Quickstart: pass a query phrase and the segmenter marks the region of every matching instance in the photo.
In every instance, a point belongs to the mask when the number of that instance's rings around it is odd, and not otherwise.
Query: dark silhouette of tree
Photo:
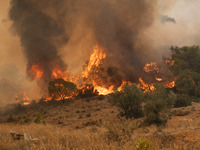
[[[65,81],[64,79],[60,78],[56,79],[53,79],[55,80],[49,82],[48,91],[49,91],[49,95],[53,97],[54,99],[58,99],[63,100],[67,98],[71,98],[75,96],[76,96],[77,90],[77,88],[75,84],[71,82]]]

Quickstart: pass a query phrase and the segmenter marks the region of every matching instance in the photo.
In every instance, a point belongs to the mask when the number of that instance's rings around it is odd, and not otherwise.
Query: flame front
[[[155,91],[156,89],[153,84],[148,84],[144,82],[142,78],[139,78],[139,82],[141,82],[136,86],[139,86],[137,87],[141,89],[145,92],[144,93],[152,91]]]
[[[94,46],[93,53],[90,57],[88,65],[85,67],[85,71],[82,73],[82,77],[84,78],[88,78],[90,72],[93,66],[94,67],[98,67],[101,63],[102,65],[102,60],[106,57],[106,53],[102,51],[102,49],[97,45],[95,48]]]
[[[159,73],[159,69],[156,63],[155,62],[151,62],[144,65],[146,66],[143,68],[145,72],[151,72],[155,71],[155,72]]]

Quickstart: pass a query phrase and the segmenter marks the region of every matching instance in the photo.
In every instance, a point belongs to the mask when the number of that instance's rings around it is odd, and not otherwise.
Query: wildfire
[[[144,65],[146,66],[143,68],[145,72],[151,72],[155,71],[155,72],[159,73],[159,69],[156,63],[155,62],[151,62]]]
[[[63,73],[60,69],[56,68],[55,67],[52,71],[52,73],[51,77],[54,79],[60,78],[64,78],[64,74]]]
[[[175,61],[173,60],[165,59],[165,63],[167,64],[174,65]]]
[[[119,86],[116,90],[114,85],[109,86],[102,84],[101,79],[97,79],[98,75],[97,76],[95,75],[99,73],[98,67],[103,63],[103,59],[106,58],[106,52],[104,52],[98,45],[93,48],[93,53],[90,55],[89,60],[82,73],[82,79],[78,76],[74,76],[68,71],[64,71],[58,67],[53,67],[55,68],[51,70],[51,78],[54,79],[62,78],[66,81],[68,81],[72,82],[76,84],[78,88],[78,92],[71,91],[67,89],[64,85],[55,83],[55,87],[60,90],[57,90],[58,93],[53,95],[53,94],[49,97],[44,100],[46,101],[57,100],[57,101],[76,97],[80,92],[83,96],[89,94],[93,95],[97,94],[102,95],[107,95],[114,92],[115,90],[120,91],[122,91],[122,88],[127,84],[131,85],[132,83],[128,81],[123,80],[121,86]],[[146,73],[153,73],[154,77],[156,81],[164,83],[165,87],[168,88],[173,88],[175,85],[175,81],[166,81],[166,79],[161,75],[163,75],[162,71],[158,65],[154,62],[146,63],[143,69]],[[43,78],[44,74],[43,68],[39,65],[32,65],[31,69],[28,72],[32,75],[33,79],[38,79]],[[139,81],[138,85],[137,83],[138,88],[142,89],[144,93],[149,92],[157,90],[156,89],[153,84],[154,83],[146,83],[140,76]],[[27,105],[30,104],[30,100],[25,92],[24,91],[23,98],[17,98],[17,101],[23,104],[23,105]],[[165,63],[172,65],[174,64],[174,61],[171,61],[167,59],[166,58]],[[80,83],[84,80],[84,84]],[[94,76],[91,74],[95,74]]]
[[[113,89],[114,89],[114,85],[110,86],[109,88],[105,88],[97,85],[93,79],[93,83],[94,89],[95,90],[101,95],[107,95],[114,92]]]
[[[165,87],[168,88],[173,88],[175,85],[175,81],[169,82],[169,81],[165,83]]]
[[[43,71],[39,65],[32,65],[31,69],[27,71],[32,75],[33,80],[34,79],[39,79],[43,76],[44,72]]]
[[[155,91],[156,89],[153,84],[148,84],[144,82],[142,78],[139,78],[139,82],[141,82],[136,86],[139,86],[137,87],[141,89],[145,92],[144,93],[152,91]]]
[[[154,70],[154,73],[158,74],[160,71],[156,63],[154,62],[149,62],[151,63],[146,64],[144,68],[143,68],[145,72],[149,73],[147,72],[153,72]],[[175,85],[175,81],[166,81],[164,84],[166,88],[173,88]],[[174,64],[174,61],[171,61],[167,59],[165,59],[165,63],[172,65]],[[155,79],[160,82],[163,82],[163,79],[161,78],[159,78],[155,76]],[[151,89],[154,89],[153,86],[154,85],[148,85],[153,88]],[[143,80],[141,79],[138,80],[142,83]],[[144,85],[143,87],[145,87],[145,82]]]
[[[28,97],[26,92],[25,91],[21,93],[18,95],[20,96],[16,96],[16,101],[17,103],[21,103],[23,105],[29,105],[31,101],[32,100]]]
[[[85,66],[85,70],[82,74],[83,79],[84,78],[88,78],[90,72],[93,66],[94,67],[98,67],[101,63],[102,65],[102,60],[106,57],[106,53],[101,50],[103,49],[99,49],[101,48],[97,45],[98,46],[94,47],[93,52],[93,54],[91,54],[88,65],[87,66],[86,68]]]

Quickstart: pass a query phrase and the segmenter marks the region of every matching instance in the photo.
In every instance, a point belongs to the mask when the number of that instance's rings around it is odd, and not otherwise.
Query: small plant
[[[105,126],[107,129],[107,131],[105,135],[106,137],[106,141],[107,143],[116,142],[120,145],[124,144],[129,141],[130,141],[132,135],[134,131],[137,127],[135,124],[133,124],[132,120],[127,120],[122,118],[118,121],[112,122],[110,121],[106,123],[108,124],[105,124]]]
[[[146,125],[155,124],[159,125],[161,124],[165,124],[167,121],[169,117],[170,109],[171,108],[174,106],[174,102],[176,99],[176,95],[171,91],[168,92],[162,84],[157,84],[155,86],[157,90],[149,94],[148,97],[149,100],[146,103],[144,107],[145,114],[145,118],[144,122]]]
[[[137,140],[136,145],[135,143],[135,148],[138,150],[155,150],[155,148],[153,144],[147,140],[140,138],[142,139]]]
[[[122,91],[115,91],[115,93],[112,93],[110,99],[111,104],[112,104],[120,108],[121,114],[121,115],[126,117],[127,118],[138,118],[143,116],[142,106],[141,104],[144,96],[142,91],[134,84],[130,85],[125,85],[122,89]]]
[[[17,119],[13,118],[14,117],[10,114],[8,118],[7,117],[7,122],[15,122],[16,120]]]
[[[32,121],[31,120],[30,118],[25,118],[24,121],[24,123],[28,123]]]
[[[36,115],[36,118],[34,122],[37,123],[43,123],[44,121],[44,117],[43,116],[39,111]]]

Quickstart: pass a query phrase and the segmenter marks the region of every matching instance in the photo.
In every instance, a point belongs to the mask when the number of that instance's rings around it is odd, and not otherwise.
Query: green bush
[[[15,122],[16,120],[17,119],[13,118],[14,117],[10,114],[8,118],[7,117],[7,122]]]
[[[135,143],[135,148],[138,150],[155,150],[155,146],[150,142],[147,140],[140,138],[142,139],[137,140],[136,145]]]
[[[30,118],[25,118],[24,121],[24,123],[28,123],[32,121],[31,120]]]
[[[143,116],[142,106],[141,104],[144,96],[143,92],[139,89],[138,88],[135,84],[131,84],[133,85],[125,85],[122,89],[122,91],[117,91],[111,94],[110,99],[111,104],[120,108],[121,115],[126,117],[127,118],[138,118]]]
[[[187,95],[178,95],[176,100],[175,103],[174,107],[178,108],[179,107],[183,107],[190,106],[192,101],[191,102],[191,97]]]
[[[157,84],[155,85],[156,91],[149,93],[148,97],[147,95],[148,100],[145,105],[144,107],[145,117],[144,123],[147,125],[154,124],[160,125],[161,124],[165,124],[167,121],[169,117],[170,108],[172,108],[176,99],[176,94],[175,94],[171,91],[168,92],[165,88],[163,84]]]
[[[39,111],[36,115],[36,118],[34,122],[37,123],[44,123],[44,117]]]

